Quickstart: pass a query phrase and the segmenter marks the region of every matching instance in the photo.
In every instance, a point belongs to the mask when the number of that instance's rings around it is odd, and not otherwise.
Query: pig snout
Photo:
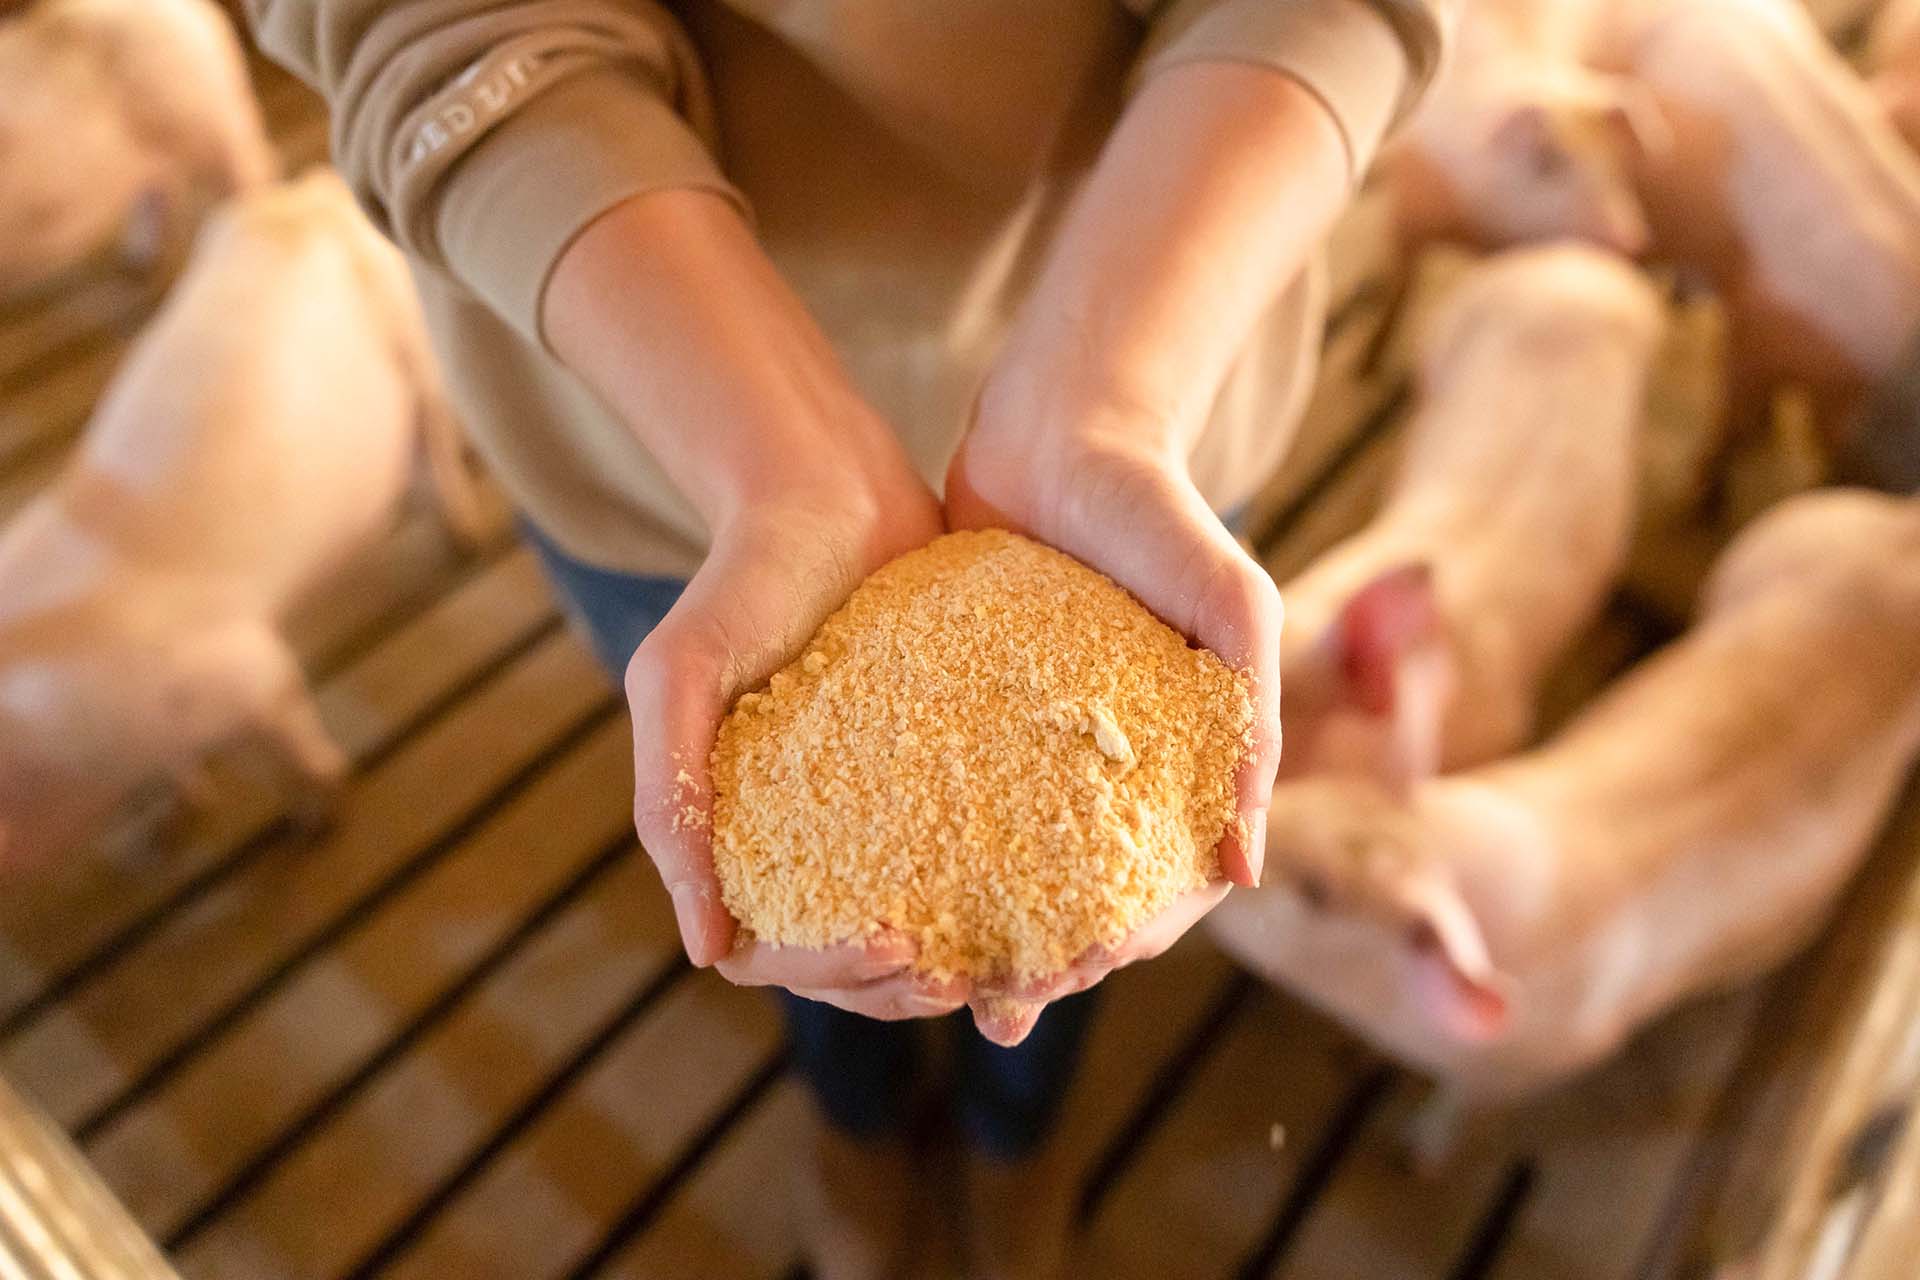
[[[1269,815],[1267,865],[1312,915],[1369,922],[1399,946],[1420,1011],[1441,1033],[1465,1045],[1482,1045],[1502,1035],[1508,1024],[1510,981],[1496,966],[1479,919],[1448,866],[1448,832],[1424,810],[1420,797],[1398,796],[1365,778],[1321,777],[1276,787]]]
[[[1389,566],[1347,598],[1316,645],[1288,665],[1283,680],[1283,723],[1295,746],[1283,760],[1284,777],[1322,771],[1367,773],[1399,789],[1437,772],[1442,728],[1453,698],[1455,675],[1447,628],[1437,596],[1432,567],[1422,561]]]

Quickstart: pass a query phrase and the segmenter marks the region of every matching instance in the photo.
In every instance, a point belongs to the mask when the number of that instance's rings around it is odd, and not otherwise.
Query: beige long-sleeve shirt
[[[459,410],[510,494],[564,549],[589,562],[630,572],[687,575],[700,561],[707,531],[636,438],[549,351],[539,330],[540,295],[570,241],[601,213],[640,193],[671,187],[707,188],[738,202],[753,218],[760,238],[929,480],[937,482],[964,426],[966,409],[1074,187],[1134,86],[1172,64],[1215,58],[1268,65],[1309,87],[1338,123],[1356,176],[1432,74],[1453,0],[684,0],[245,0],[262,48],[321,90],[332,106],[334,158],[377,222],[410,254]],[[1310,384],[1323,310],[1318,271],[1309,271],[1277,300],[1235,367],[1193,458],[1196,481],[1220,510],[1241,503],[1279,458]]]

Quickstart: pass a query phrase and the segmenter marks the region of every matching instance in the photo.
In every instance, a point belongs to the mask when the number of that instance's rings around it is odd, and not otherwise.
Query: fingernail
[[[692,884],[681,884],[670,889],[677,925],[690,961],[695,967],[707,967],[717,960],[708,930],[709,902],[707,893],[699,886]]]

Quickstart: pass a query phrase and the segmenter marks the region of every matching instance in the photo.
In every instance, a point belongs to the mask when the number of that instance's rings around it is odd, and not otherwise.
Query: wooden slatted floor
[[[415,512],[290,626],[356,774],[335,824],[303,832],[240,767],[222,770],[224,802],[152,858],[88,858],[0,890],[0,1071],[71,1133],[105,1180],[190,1277],[787,1277],[798,1259],[781,1193],[804,1103],[784,1076],[778,1022],[765,998],[686,967],[665,901],[628,829],[627,721],[615,694],[561,623],[529,552],[512,542],[459,553],[429,512]],[[1476,1119],[1437,1177],[1412,1173],[1402,1137],[1427,1090],[1316,1014],[1245,977],[1195,937],[1163,959],[1114,977],[1063,1130],[1078,1176],[1083,1274],[1116,1277],[1610,1278],[1637,1275],[1681,1234],[1674,1206],[1689,1204],[1744,1117],[1732,1066],[1763,1076],[1792,1030],[1759,991],[1699,1003],[1666,1020],[1615,1065],[1534,1105]],[[1407,403],[1405,332],[1389,333],[1380,209],[1363,203],[1335,245],[1336,307],[1322,387],[1292,459],[1255,506],[1253,530],[1263,557],[1282,578],[1364,519],[1390,471]],[[0,315],[0,518],[45,483],[152,302],[152,290],[100,268]],[[1685,587],[1652,574],[1622,595],[1553,686],[1548,721],[1563,717],[1614,672],[1670,634]],[[292,167],[322,156],[325,125],[307,93],[263,66],[261,93]],[[1701,360],[1683,348],[1656,401],[1664,429],[1685,430]],[[1892,844],[1876,875],[1904,885],[1911,838]]]

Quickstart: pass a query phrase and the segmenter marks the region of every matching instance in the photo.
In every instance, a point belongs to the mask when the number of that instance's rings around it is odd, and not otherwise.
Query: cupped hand
[[[1000,992],[973,992],[969,1003],[982,1033],[998,1043],[1016,1043],[1026,1035],[1046,1003],[1092,985],[1115,969],[1166,950],[1226,895],[1229,885],[1257,885],[1263,856],[1265,816],[1280,756],[1279,657],[1282,610],[1278,589],[1222,524],[1192,483],[1175,434],[1120,412],[1103,409],[1044,424],[995,403],[991,386],[950,469],[946,489],[946,515],[951,528],[1004,527],[1055,547],[1110,576],[1170,626],[1250,677],[1256,715],[1251,748],[1236,778],[1238,813],[1216,851],[1222,879],[1182,898],[1117,948],[1092,951],[1061,974]]]
[[[739,694],[759,685],[793,657],[866,576],[897,556],[926,544],[943,530],[931,491],[905,468],[904,459],[874,479],[853,468],[812,481],[792,476],[773,500],[747,504],[715,533],[711,551],[677,604],[634,653],[626,673],[625,687],[634,725],[635,826],[672,899],[688,958],[744,985],[776,985],[877,1019],[929,1016],[960,1007],[964,995],[912,974],[913,947],[894,935],[823,950],[776,946],[742,936],[723,902],[713,863],[709,761],[721,721]]]

